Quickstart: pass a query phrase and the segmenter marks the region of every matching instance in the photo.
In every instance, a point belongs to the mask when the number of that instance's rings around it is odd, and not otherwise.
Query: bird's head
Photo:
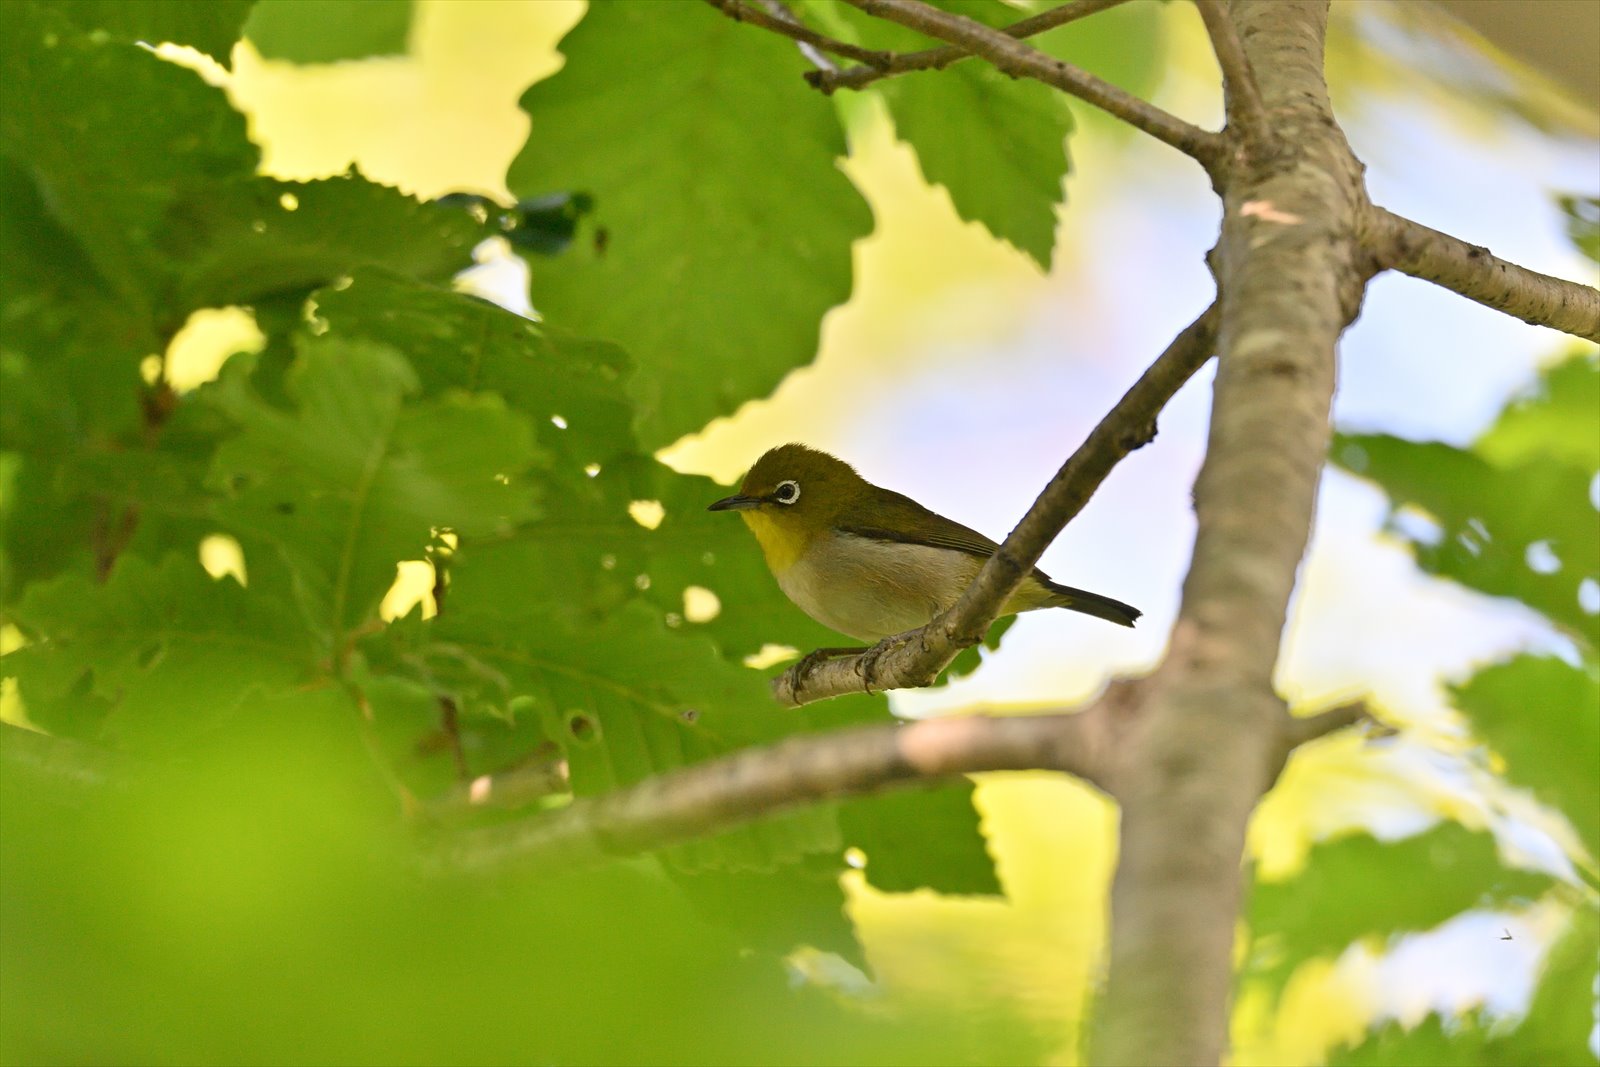
[[[836,524],[837,517],[872,488],[850,465],[827,453],[799,444],[786,444],[767,451],[746,474],[738,494],[718,500],[707,508],[712,511],[737,511],[756,535],[774,568],[780,569],[799,555],[812,538],[819,536]]]

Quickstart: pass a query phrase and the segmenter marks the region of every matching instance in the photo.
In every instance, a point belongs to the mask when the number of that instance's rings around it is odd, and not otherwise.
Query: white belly
[[[923,625],[954,602],[979,569],[982,560],[954,550],[873,540],[849,535],[836,534],[816,540],[803,557],[777,578],[785,594],[811,617],[829,628],[870,643]]]

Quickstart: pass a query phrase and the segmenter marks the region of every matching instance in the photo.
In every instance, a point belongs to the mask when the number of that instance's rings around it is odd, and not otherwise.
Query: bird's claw
[[[856,664],[856,673],[863,681],[866,692],[871,693],[877,680],[879,664],[883,656],[902,647],[907,643],[905,635],[899,634],[885,638],[861,654]]]

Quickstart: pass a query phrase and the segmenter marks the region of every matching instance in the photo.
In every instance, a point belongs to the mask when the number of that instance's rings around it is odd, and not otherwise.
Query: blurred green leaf
[[[1329,1057],[1329,1067],[1391,1067],[1398,1064],[1472,1066],[1489,1063],[1485,1031],[1477,1019],[1447,1022],[1435,1014],[1431,1014],[1409,1031],[1397,1022],[1388,1022],[1356,1047],[1334,1051]]]
[[[1580,1065],[1597,1063],[1591,1042],[1596,1015],[1596,961],[1600,951],[1595,909],[1591,906],[1577,909],[1569,926],[1547,955],[1528,1013],[1509,1031],[1501,1024],[1487,1024],[1477,1015],[1448,1020],[1432,1014],[1410,1030],[1390,1021],[1353,1048],[1334,1050],[1328,1061],[1334,1067],[1387,1067],[1394,1064],[1449,1064],[1455,1067],[1526,1067],[1530,1065]]]
[[[1419,530],[1414,522],[1391,520],[1391,530],[1410,544],[1422,568],[1487,593],[1519,599],[1586,641],[1590,656],[1600,645],[1600,615],[1584,604],[1585,587],[1600,586],[1600,530],[1590,496],[1600,474],[1600,442],[1594,433],[1593,414],[1600,399],[1600,360],[1587,348],[1546,371],[1536,392],[1509,405],[1496,424],[1468,452],[1438,443],[1416,443],[1384,435],[1336,435],[1332,452],[1334,462],[1381,485],[1390,497],[1394,515],[1409,506],[1421,509],[1438,530]]]
[[[1316,846],[1303,873],[1282,882],[1257,883],[1251,897],[1249,918],[1253,941],[1251,967],[1269,971],[1314,957],[1335,955],[1362,937],[1388,938],[1400,933],[1429,930],[1466,909],[1534,898],[1551,884],[1548,875],[1508,868],[1499,861],[1493,837],[1448,822],[1404,840],[1386,844],[1361,833]]]
[[[1558,205],[1566,217],[1568,234],[1574,246],[1591,260],[1600,263],[1600,197],[1567,194],[1556,197]]]
[[[1597,646],[1597,617],[1583,610],[1579,591],[1585,580],[1600,581],[1600,530],[1586,499],[1594,472],[1551,457],[1500,467],[1468,452],[1435,443],[1414,443],[1386,435],[1337,435],[1333,454],[1336,462],[1383,485],[1396,511],[1405,506],[1420,508],[1438,527],[1438,532],[1417,533],[1414,526],[1391,522],[1391,531],[1408,541],[1423,569],[1491,594],[1519,599]]]
[[[1596,417],[1600,410],[1600,352],[1591,346],[1574,346],[1565,359],[1552,364],[1543,372],[1532,393],[1515,398],[1503,411],[1492,428],[1474,444],[1473,450],[1495,465],[1504,467],[1535,459],[1553,457],[1579,465],[1586,470],[1600,471],[1600,433],[1596,433]]]
[[[1600,1014],[1600,913],[1592,899],[1574,909],[1571,920],[1546,957],[1526,1016],[1515,1030],[1490,1046],[1505,1064],[1591,1064],[1598,1061],[1594,1049],[1594,1030]]]
[[[264,58],[303,64],[329,63],[405,53],[413,12],[412,0],[257,0],[243,31]]]
[[[792,981],[782,964],[703,920],[679,887],[640,861],[576,875],[470,883],[419,879],[392,803],[359,740],[359,717],[338,689],[255,703],[227,734],[197,743],[192,758],[154,766],[119,789],[95,791],[42,778],[10,758],[10,737],[0,737],[0,853],[6,920],[0,927],[6,981],[0,984],[0,1058],[8,1062],[115,1062],[430,1063],[481,1062],[784,1064],[1014,1061],[1011,1031],[996,1025],[975,1048],[953,1040],[959,1019],[863,1013]]]
[[[873,887],[886,892],[909,892],[924,888],[945,894],[998,894],[1002,892],[973,801],[973,782],[963,779],[926,789],[896,791],[845,801],[840,806],[841,829],[846,844],[861,849],[866,857],[866,874]]]
[[[168,42],[192,46],[225,65],[229,63],[233,44],[238,40],[255,0],[52,0],[44,0],[46,5],[63,14],[84,32],[102,30],[124,41],[140,41],[153,45]]]
[[[421,557],[436,528],[468,536],[506,530],[533,514],[536,487],[526,479],[538,455],[528,421],[491,395],[456,395],[406,402],[420,388],[414,371],[394,349],[376,343],[328,338],[302,338],[286,386],[297,410],[279,411],[250,389],[242,373],[224,375],[208,398],[241,429],[218,450],[210,477],[212,487],[224,496],[215,513],[229,528],[273,542],[294,572],[297,594],[311,624],[328,635],[334,655],[343,656],[342,642],[353,630],[374,620],[378,601],[393,582],[398,561]]]
[[[521,102],[533,121],[529,141],[510,169],[507,182],[522,199],[562,191],[589,194],[594,202],[592,237],[554,260],[530,260],[532,302],[548,320],[569,330],[622,344],[638,364],[629,389],[638,406],[637,424],[643,446],[657,448],[771,390],[787,372],[813,359],[821,316],[851,293],[851,244],[871,227],[868,210],[835,164],[845,147],[830,105],[799,78],[807,64],[789,42],[738,25],[698,1],[667,0],[650,4],[597,3],[561,44],[567,62],[559,74],[532,87]]]
[[[1594,667],[1574,667],[1553,658],[1522,656],[1508,663],[1484,669],[1454,691],[1455,702],[1471,720],[1475,733],[1489,743],[1506,761],[1508,779],[1529,788],[1568,817],[1578,831],[1592,857],[1600,854],[1600,740],[1600,675]]]

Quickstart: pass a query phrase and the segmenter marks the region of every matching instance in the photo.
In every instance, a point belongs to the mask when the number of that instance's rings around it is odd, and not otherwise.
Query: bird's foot
[[[830,659],[860,654],[869,650],[859,647],[824,647],[812,651],[799,660],[791,670],[797,680],[805,677],[822,663]]]
[[[908,642],[907,634],[897,634],[883,639],[870,648],[863,651],[856,665],[856,672],[862,679],[867,693],[873,692],[878,680],[879,664],[883,656],[905,646]]]

